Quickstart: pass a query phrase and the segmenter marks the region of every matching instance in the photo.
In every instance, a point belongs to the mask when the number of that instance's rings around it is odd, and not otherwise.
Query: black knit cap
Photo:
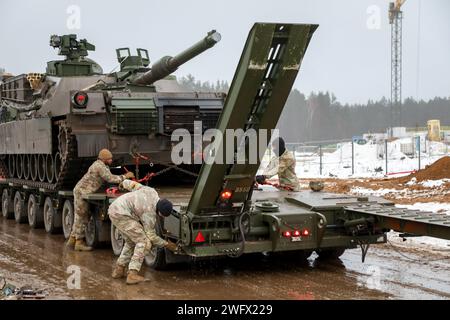
[[[166,199],[160,199],[157,203],[156,208],[159,213],[165,217],[167,217],[171,214],[173,210],[173,206],[172,202]]]
[[[275,154],[279,157],[280,156],[284,153],[286,149],[285,146],[285,142],[283,138],[279,137],[272,142],[272,145],[274,149]]]

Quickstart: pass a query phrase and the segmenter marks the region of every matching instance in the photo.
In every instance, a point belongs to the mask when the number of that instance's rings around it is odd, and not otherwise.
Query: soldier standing
[[[158,236],[155,229],[158,216],[163,218],[169,216],[173,209],[172,203],[166,199],[160,199],[155,189],[145,186],[133,181],[125,180],[120,186],[127,190],[133,191],[122,195],[118,198],[109,206],[108,213],[110,220],[121,233],[125,241],[121,254],[112,273],[112,277],[116,279],[125,277],[125,271],[128,265],[128,272],[126,282],[128,284],[136,284],[145,280],[142,276],[138,275],[145,257],[150,251],[152,246],[159,247],[164,247],[172,251],[176,251],[177,247],[175,243],[163,239]]]
[[[285,144],[284,140],[280,137],[273,142],[272,145],[273,150],[276,156],[272,158],[269,164],[265,170],[264,169],[263,175],[256,176],[256,181],[260,184],[264,184],[266,180],[273,176],[278,174],[280,187],[289,189],[293,191],[299,191],[299,181],[297,176],[295,172],[296,162],[294,154],[290,151],[285,148]]]
[[[85,240],[85,229],[88,222],[89,210],[89,205],[87,201],[83,199],[83,196],[94,192],[98,191],[104,182],[120,184],[119,183],[128,178],[133,178],[134,174],[130,171],[124,175],[113,175],[110,171],[109,167],[112,163],[112,153],[106,149],[102,149],[99,153],[98,158],[90,167],[88,171],[76,185],[73,191],[74,197],[74,222],[71,234],[67,243],[68,246],[74,246],[75,251],[88,251],[92,250],[92,247],[87,246]]]

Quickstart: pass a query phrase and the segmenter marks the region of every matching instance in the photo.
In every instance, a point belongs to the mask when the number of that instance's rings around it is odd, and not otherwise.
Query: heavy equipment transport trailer
[[[74,205],[73,192],[69,190],[56,191],[40,187],[13,183],[0,179],[0,193],[2,197],[2,208],[1,212],[4,218],[14,218],[17,223],[28,223],[32,229],[44,228],[48,233],[53,234],[63,233],[65,238],[68,238],[71,232],[74,218]],[[107,216],[107,210],[109,203],[109,198],[116,196],[105,193],[91,194],[84,197],[90,204],[90,213],[89,222],[86,229],[86,240],[89,245],[96,247],[104,246],[109,244],[111,229],[110,222]]]

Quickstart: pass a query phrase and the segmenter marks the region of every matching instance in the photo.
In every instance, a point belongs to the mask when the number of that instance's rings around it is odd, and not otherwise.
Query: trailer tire
[[[145,261],[146,265],[155,270],[164,270],[167,268],[166,255],[165,248],[159,248],[155,246],[152,246],[152,247],[149,254],[145,257]]]
[[[43,210],[42,206],[40,206],[36,197],[33,193],[29,197],[27,207],[28,220],[29,224],[33,229],[42,228],[44,225]]]
[[[23,223],[27,222],[27,216],[28,216],[26,211],[24,198],[20,192],[16,191],[14,198],[14,216],[16,223],[22,224]]]
[[[46,232],[50,233],[51,234],[56,234],[61,232],[62,228],[62,221],[61,214],[58,214],[58,213],[55,207],[54,209],[52,198],[50,197],[46,197],[44,204],[43,212],[44,218],[44,224]]]
[[[89,217],[88,223],[85,230],[85,237],[87,245],[94,248],[98,248],[105,247],[109,244],[111,240],[110,235],[110,224],[108,219],[105,219],[103,209],[102,207],[95,207],[91,206],[90,211],[94,213]]]
[[[120,255],[124,245],[124,240],[119,230],[115,227],[113,223],[110,224],[110,229],[111,247],[112,245],[113,252],[116,256]]]
[[[335,248],[333,249],[324,249],[316,251],[320,259],[325,260],[335,260],[339,258],[345,252],[346,248]]]
[[[5,188],[2,193],[2,215],[4,218],[9,219],[13,218],[13,203],[11,200],[11,196],[9,190],[6,188]]]
[[[66,200],[64,203],[62,211],[62,224],[63,232],[65,239],[68,239],[72,231],[72,228],[74,220],[74,209],[73,204],[71,200]]]
[[[167,269],[166,250],[165,248],[160,248],[152,245],[150,252],[146,257],[145,255],[145,261],[146,265],[155,270],[163,270]],[[159,237],[162,237],[163,220],[158,218],[155,225],[156,229],[156,232]]]

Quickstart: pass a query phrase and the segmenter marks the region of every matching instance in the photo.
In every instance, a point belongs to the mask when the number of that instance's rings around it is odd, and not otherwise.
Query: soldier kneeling
[[[145,186],[133,181],[125,180],[121,185],[124,189],[132,191],[119,197],[109,206],[108,213],[110,220],[121,233],[125,242],[124,246],[112,274],[112,278],[120,278],[125,277],[125,270],[128,265],[127,284],[136,284],[145,280],[142,276],[138,275],[145,257],[149,253],[152,246],[160,247],[164,247],[172,251],[176,251],[177,247],[175,243],[164,240],[158,236],[155,229],[157,216],[164,218],[169,216],[173,209],[172,203],[166,199],[160,199],[157,192],[153,188]]]

